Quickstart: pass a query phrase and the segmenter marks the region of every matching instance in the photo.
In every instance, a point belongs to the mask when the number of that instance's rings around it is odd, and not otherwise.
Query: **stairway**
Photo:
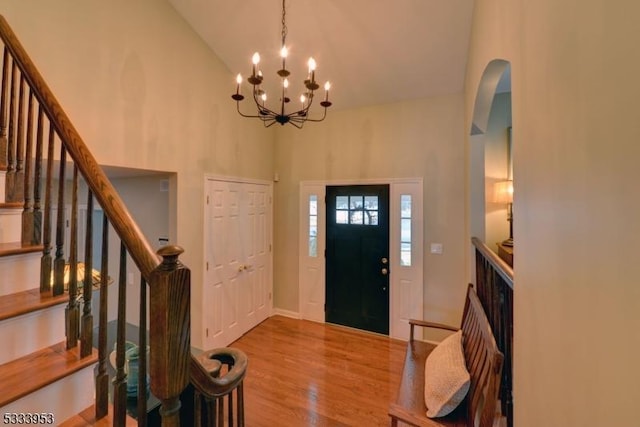
[[[124,355],[127,305],[127,259],[131,258],[140,272],[140,329],[146,331],[147,310],[154,322],[149,325],[149,346],[154,357],[148,364],[154,395],[161,397],[164,423],[177,426],[180,418],[179,397],[189,382],[190,352],[190,271],[178,260],[184,249],[175,245],[165,246],[156,253],[133,219],[113,186],[93,156],[5,19],[0,15],[0,43],[4,44],[0,77],[0,406],[3,424],[25,424],[102,425],[111,418],[107,414],[110,397],[114,402],[112,423],[120,427],[130,422],[126,413],[127,386]],[[93,212],[94,200],[103,210],[101,258],[99,291],[93,291],[91,284],[78,293],[79,283],[71,279],[69,295],[63,293],[64,259],[71,264],[71,277],[74,273],[79,243],[86,248],[85,264],[93,277],[93,214],[86,215],[84,238],[79,239],[78,198],[79,182],[87,189],[87,212]],[[107,368],[107,347],[104,334],[98,333],[99,361],[92,334],[95,329],[106,333],[108,316],[109,250],[107,245],[111,227],[120,241],[119,257],[115,259],[119,278],[114,295],[116,300],[118,349],[115,380],[111,388]],[[55,298],[48,286],[47,271],[40,280],[40,265],[51,262],[51,240],[55,232],[56,293],[64,294]],[[53,212],[66,212],[70,200],[70,222]],[[75,341],[82,339],[82,357]],[[92,414],[99,413],[100,420],[91,422]],[[67,234],[68,252],[62,241]],[[93,301],[99,304],[99,309],[92,309]],[[92,375],[97,362],[98,375]]]
[[[95,390],[93,368],[97,360],[97,351],[88,357],[80,358],[78,346],[67,351],[65,333],[65,308],[68,302],[68,294],[53,297],[51,292],[39,293],[41,246],[26,246],[21,244],[21,229],[22,203],[5,203],[5,171],[0,171],[0,407],[2,414],[21,413],[52,414],[53,424],[57,425],[77,414],[93,404]]]

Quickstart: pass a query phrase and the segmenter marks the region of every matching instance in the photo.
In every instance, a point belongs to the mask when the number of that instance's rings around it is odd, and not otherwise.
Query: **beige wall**
[[[636,183],[640,180],[638,106],[640,95],[640,57],[632,53],[637,51],[637,20],[640,10],[638,2],[593,0],[577,3],[552,0],[524,1],[476,0],[466,85],[466,129],[470,129],[474,98],[484,67],[495,57],[512,61],[513,127],[518,139],[514,146],[515,216],[515,301],[514,372],[515,424],[519,427],[560,426],[637,425],[637,402],[640,377],[637,360],[640,349],[640,299],[638,249],[640,202]]]
[[[463,103],[461,94],[343,111],[331,111],[323,124],[308,123],[302,131],[290,128],[280,128],[277,139],[275,169],[280,179],[275,186],[275,212],[274,255],[275,307],[298,312],[298,222],[299,182],[306,180],[326,180],[331,181],[385,178],[420,177],[424,178],[424,239],[426,248],[432,241],[444,244],[444,255],[424,254],[424,290],[425,310],[429,311],[430,318],[454,323],[458,323],[466,288],[464,266],[466,243],[464,236],[464,164]]]
[[[192,288],[193,344],[198,345],[200,341],[201,294],[203,247],[202,237],[204,173],[265,179],[273,176],[273,132],[264,130],[261,124],[240,119],[229,96],[234,89],[233,77],[166,1],[152,0],[85,0],[28,0],[22,1],[0,0],[0,10],[16,33],[98,161],[104,164],[173,172],[177,173],[176,192],[177,203],[176,228],[170,232],[176,243],[186,248],[182,261],[192,269]]]

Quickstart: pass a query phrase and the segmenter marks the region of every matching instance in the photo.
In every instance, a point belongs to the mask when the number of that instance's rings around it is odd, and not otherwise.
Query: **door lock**
[[[382,268],[381,271],[382,274],[384,275],[388,275],[388,269],[386,268]]]
[[[388,264],[388,259],[385,257],[384,256],[381,260],[382,264],[386,264],[384,265]]]

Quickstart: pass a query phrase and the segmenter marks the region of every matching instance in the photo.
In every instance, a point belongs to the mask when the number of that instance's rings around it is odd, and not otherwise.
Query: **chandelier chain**
[[[287,34],[288,29],[287,31],[285,16],[286,18],[285,4],[285,0],[283,0],[282,5],[282,47],[285,47],[286,38]]]

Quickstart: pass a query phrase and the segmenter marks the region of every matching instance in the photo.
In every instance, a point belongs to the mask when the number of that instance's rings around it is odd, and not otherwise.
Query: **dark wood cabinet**
[[[503,260],[512,268],[513,268],[513,254],[514,250],[513,246],[507,246],[501,243],[497,243],[498,249],[498,256]]]

